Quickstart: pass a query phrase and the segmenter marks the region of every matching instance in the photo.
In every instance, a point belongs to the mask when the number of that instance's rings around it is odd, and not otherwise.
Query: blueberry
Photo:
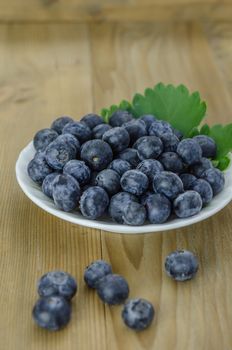
[[[189,189],[190,189],[199,193],[201,197],[202,201],[202,204],[205,205],[209,203],[212,200],[213,196],[213,191],[210,185],[206,180],[200,179],[196,179],[192,184]]]
[[[130,142],[130,137],[126,129],[122,127],[114,127],[116,128],[112,128],[104,133],[102,139],[110,145],[113,151],[113,152],[117,153],[122,151],[128,147]]]
[[[96,219],[104,214],[109,204],[109,198],[107,192],[102,188],[98,186],[93,186],[84,191],[81,197],[80,202],[80,209],[83,216],[88,218],[89,219]]]
[[[58,137],[58,133],[54,130],[47,128],[41,130],[36,133],[33,140],[33,144],[35,148],[38,152],[38,150],[44,151],[48,145]]]
[[[66,163],[63,169],[63,173],[66,174],[73,176],[78,182],[80,185],[81,186],[85,185],[85,184],[89,183],[91,177],[91,173],[90,169],[83,161],[77,160],[70,160],[70,161]]]
[[[193,175],[188,173],[184,173],[180,175],[180,177],[183,183],[184,189],[185,191],[190,189],[190,188],[193,183],[197,178]]]
[[[102,139],[102,137],[104,133],[112,128],[109,124],[101,124],[97,125],[92,131],[94,140],[95,139]]]
[[[151,194],[153,195],[149,195],[146,201],[146,205],[148,218],[149,222],[153,224],[160,224],[166,222],[170,216],[172,207],[171,208],[171,203],[168,198],[161,194]]]
[[[159,173],[164,170],[163,166],[158,160],[150,159],[145,159],[147,160],[143,160],[137,167],[137,171],[138,170],[144,173],[148,178],[151,183],[155,174]]]
[[[62,170],[65,164],[72,159],[75,159],[77,152],[76,148],[70,143],[65,142],[64,138],[62,136],[64,135],[60,135],[57,139],[50,143],[46,149],[45,154],[47,163],[54,169],[57,170]]]
[[[111,148],[107,143],[102,140],[90,140],[83,145],[81,151],[81,159],[85,161],[89,167],[96,171],[99,171],[105,169],[113,159],[113,153]]]
[[[179,176],[174,173],[166,171],[164,171],[155,175],[153,179],[153,189],[155,193],[159,193],[164,195],[169,199],[173,200],[172,199],[176,198],[179,194],[183,192],[183,184]]]
[[[133,120],[133,116],[129,112],[122,110],[116,110],[111,116],[109,120],[109,124],[113,127],[123,126],[121,125],[131,120]]]
[[[165,268],[167,275],[177,281],[184,281],[192,279],[195,275],[198,269],[198,262],[197,258],[192,252],[185,250],[178,250],[171,253],[166,257],[165,264]]]
[[[84,116],[80,119],[80,123],[81,122],[85,124],[91,129],[95,128],[95,127],[104,123],[104,121],[102,117],[96,114],[91,114],[93,113],[89,114],[88,114]]]
[[[52,126],[51,124],[51,128],[55,130],[58,134],[61,134],[63,129],[65,125],[71,122],[73,122],[73,119],[71,117],[67,116],[62,116],[53,121]]]
[[[81,144],[91,139],[92,135],[91,129],[85,124],[80,122],[72,122],[67,124],[66,124],[62,132],[64,134],[71,134],[75,136],[79,141]]]
[[[133,145],[136,141],[139,138],[147,135],[147,130],[145,122],[143,120],[139,119],[135,120],[135,119],[123,124],[123,126],[127,131],[129,133],[130,139],[130,144]]]
[[[78,203],[80,196],[80,189],[79,184],[76,180],[76,179],[69,175],[65,174],[60,174],[62,175],[57,175],[53,182],[53,197],[55,205],[60,209],[67,212],[74,210],[78,205]]]
[[[103,260],[97,260],[93,262],[88,266],[86,268],[84,274],[84,280],[87,285],[91,288],[96,288],[97,284],[101,278],[109,274],[112,274],[112,268],[110,264]]]
[[[215,142],[212,138],[205,135],[198,135],[194,137],[194,140],[197,141],[200,146],[202,150],[202,156],[208,158],[214,158],[216,155],[217,150],[217,146]]]
[[[63,271],[55,270],[57,271],[52,271],[47,273],[42,276],[38,282],[38,294],[42,297],[60,296],[65,298],[68,300],[72,299],[75,294],[76,294],[77,290],[77,283],[75,279],[69,274]]]
[[[150,114],[145,114],[147,115],[143,115],[139,118],[144,121],[146,125],[147,130],[148,132],[149,128],[151,125],[156,119],[156,117],[155,116]]]
[[[127,204],[123,210],[123,214],[122,218],[125,224],[132,225],[136,226],[143,225],[146,219],[146,211],[145,207],[141,204],[136,202],[131,201],[127,203]]]
[[[173,134],[173,131],[171,125],[167,122],[159,120],[155,120],[151,125],[149,129],[149,135],[154,135],[161,138],[163,134]]]
[[[58,142],[63,142],[68,144],[76,149],[76,153],[79,154],[80,150],[80,143],[76,137],[74,135],[70,134],[63,134],[61,135],[60,135],[58,139],[60,141]]]
[[[113,220],[114,221],[118,223],[123,224],[124,222],[123,218],[124,210],[128,203],[132,201],[134,202],[138,202],[138,201],[137,197],[129,193],[125,192],[120,192],[116,194],[111,198],[109,208],[109,214],[110,216]]]
[[[199,193],[195,191],[190,190],[181,194],[175,199],[173,204],[174,206],[174,211],[177,216],[181,218],[187,218],[197,214],[201,211],[202,207],[202,201],[201,197]]]
[[[224,174],[218,169],[216,168],[211,168],[207,170],[201,175],[201,179],[202,178],[208,182],[211,186],[213,191],[213,194],[214,196],[223,190],[225,182]]]
[[[187,138],[180,141],[180,142],[177,147],[177,152],[178,154],[183,160],[187,165],[192,165],[198,163],[201,159],[202,155],[202,151],[201,148],[198,143],[193,139]]]
[[[38,152],[35,156],[29,163],[27,169],[28,174],[31,179],[38,184],[41,185],[47,175],[53,172],[53,169],[48,165],[46,161],[45,154],[42,152]]]
[[[204,173],[203,172],[211,168],[213,168],[213,164],[212,163],[209,159],[202,157],[200,161],[199,162],[195,164],[190,167],[190,172],[196,176],[197,177],[202,177],[200,176]]]
[[[120,177],[117,172],[111,169],[105,169],[98,173],[98,174],[95,181],[96,185],[101,187],[104,188],[107,193],[111,196],[119,192],[120,188]]]
[[[161,138],[163,145],[164,152],[176,152],[179,141],[178,137],[175,134],[165,133],[161,136]]]
[[[164,152],[159,158],[159,160],[163,166],[165,170],[173,172],[178,174],[184,171],[184,165],[182,160],[178,154],[174,152]]]
[[[174,136],[175,135],[180,141],[183,137],[183,134],[181,133],[182,132],[174,128],[172,128]]]
[[[127,301],[124,306],[122,312],[122,318],[127,326],[133,329],[138,331],[143,330],[149,327],[153,320],[155,312],[152,304],[146,300],[139,298],[135,299],[132,299]]]
[[[148,188],[149,182],[148,178],[145,174],[140,171],[136,170],[129,170],[122,175],[120,183],[123,190],[132,194],[137,195],[141,195],[146,192],[147,188]]]
[[[133,148],[137,149],[138,153],[138,157],[142,160],[147,159],[156,159],[162,153],[163,149],[163,144],[161,140],[158,137],[154,136],[145,136],[138,139],[133,146]]]
[[[131,170],[131,168],[132,168],[130,163],[124,160],[120,159],[115,159],[109,164],[108,168],[113,170],[117,172],[121,177],[126,171]]]
[[[67,325],[71,318],[71,305],[65,298],[58,296],[54,296],[50,297],[43,297],[38,300],[35,305],[32,313],[34,320],[38,326],[47,329],[51,331],[55,331],[59,330]]]
[[[136,149],[130,148],[128,148],[118,154],[118,158],[126,161],[130,163],[132,167],[137,167],[138,163],[139,165],[140,160],[138,156],[138,153]]]
[[[97,292],[100,298],[103,302],[108,304],[110,305],[114,305],[123,303],[128,297],[129,293],[129,287],[127,281],[121,276],[117,274],[109,274],[101,278],[97,284]]]
[[[42,186],[42,192],[48,197],[53,199],[53,182],[56,176],[60,174],[58,172],[54,172],[52,173],[47,175],[43,181]]]
[[[147,201],[150,196],[154,195],[154,192],[150,191],[148,191],[144,193],[140,198],[140,200],[141,204],[145,206]]]

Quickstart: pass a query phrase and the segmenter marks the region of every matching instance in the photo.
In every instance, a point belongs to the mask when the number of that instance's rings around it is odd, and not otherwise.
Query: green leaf
[[[232,123],[224,126],[219,124],[210,127],[207,133],[208,136],[214,139],[217,145],[217,150],[216,159],[218,160],[222,160],[231,150],[232,152]]]
[[[226,157],[221,158],[218,163],[217,167],[222,171],[226,169],[230,164],[230,158],[228,156],[224,156]]]
[[[200,133],[197,127],[194,127],[188,134],[187,136],[190,138],[191,138],[200,134]]]
[[[204,124],[201,128],[199,132],[199,134],[201,134],[208,135],[210,130],[210,128],[208,124]]]

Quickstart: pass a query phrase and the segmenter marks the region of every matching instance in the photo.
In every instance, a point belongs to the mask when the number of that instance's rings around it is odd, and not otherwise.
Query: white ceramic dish
[[[28,197],[37,205],[49,213],[69,222],[80,225],[103,230],[118,233],[131,234],[144,233],[165,231],[190,225],[203,220],[215,214],[227,205],[232,200],[232,163],[225,173],[225,187],[222,192],[215,197],[208,206],[204,208],[200,213],[190,218],[184,219],[175,219],[163,224],[148,224],[141,226],[130,226],[117,224],[113,222],[107,217],[100,220],[89,220],[85,218],[77,211],[69,213],[64,212],[56,208],[52,200],[51,200],[43,194],[39,186],[34,183],[29,177],[27,173],[27,166],[29,162],[33,157],[35,152],[32,142],[30,142],[21,152],[16,163],[16,174],[17,180],[21,188]]]

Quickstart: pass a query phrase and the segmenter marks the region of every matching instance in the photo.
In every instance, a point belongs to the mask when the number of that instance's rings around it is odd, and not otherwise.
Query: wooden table
[[[195,22],[177,23],[103,23],[41,23],[0,24],[0,165],[0,186],[1,190],[0,211],[0,350],[7,350],[77,350],[232,350],[232,225],[232,204],[213,217],[194,226],[167,232],[131,236],[109,233],[77,226],[67,223],[48,214],[37,207],[23,194],[16,182],[14,166],[19,153],[37,130],[48,126],[55,117],[64,113],[79,118],[84,114],[132,96],[135,91],[139,91],[160,81],[177,84],[184,83],[192,90],[199,90],[202,96],[208,103],[208,119],[210,123],[231,121],[232,107],[232,23],[214,23],[203,25]],[[121,307],[104,306],[93,291],[87,289],[83,281],[83,272],[86,265],[92,261],[102,257],[111,263],[115,272],[124,275],[130,284],[131,297],[145,297],[155,304],[156,320],[147,331],[136,333],[126,328],[121,320]],[[73,302],[73,316],[70,325],[61,332],[49,333],[35,326],[31,317],[31,310],[37,298],[36,287],[37,279],[44,273],[53,269],[64,269],[76,277],[79,284],[79,291]],[[163,264],[166,255],[176,248],[192,250],[199,258],[200,268],[195,280],[183,284],[172,282],[164,272]]]

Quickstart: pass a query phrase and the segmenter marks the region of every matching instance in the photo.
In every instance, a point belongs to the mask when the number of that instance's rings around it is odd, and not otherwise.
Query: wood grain
[[[29,201],[20,190],[15,180],[14,167],[19,151],[31,138],[35,131],[48,125],[55,116],[66,113],[78,118],[83,114],[118,101],[122,98],[130,98],[135,91],[139,91],[160,81],[186,84],[192,90],[199,90],[208,103],[208,121],[212,123],[217,121],[228,122],[231,118],[231,91],[228,87],[229,75],[222,72],[223,60],[218,49],[220,40],[224,40],[222,34],[217,36],[218,45],[214,46],[210,40],[213,29],[209,27],[206,35],[198,23],[181,24],[100,24],[0,25],[0,162],[1,166],[0,177],[1,200],[0,205],[0,273],[1,277],[0,296],[0,350],[46,349],[57,350],[67,349],[100,350],[230,350],[232,346],[231,276],[232,262],[231,254],[232,244],[231,235],[232,205],[228,206],[214,217],[190,227],[168,232],[132,236],[115,234],[79,227],[62,221],[44,212]],[[85,287],[82,279],[84,267],[93,260],[102,257],[110,261],[115,272],[120,273],[126,277],[130,285],[131,297],[139,296],[147,298],[154,303],[156,310],[156,320],[148,330],[137,334],[128,330],[121,321],[121,307],[104,307],[93,292]],[[44,272],[57,268],[64,269],[78,278],[79,292],[73,303],[73,319],[69,326],[61,332],[50,334],[36,327],[31,320],[31,310],[36,298],[36,281]],[[171,251],[178,248],[191,250],[199,256],[200,268],[195,280],[182,284],[176,284],[165,275],[163,268],[165,256]],[[227,47],[232,47],[229,34],[225,42]],[[227,33],[231,31],[232,25],[228,26]]]

